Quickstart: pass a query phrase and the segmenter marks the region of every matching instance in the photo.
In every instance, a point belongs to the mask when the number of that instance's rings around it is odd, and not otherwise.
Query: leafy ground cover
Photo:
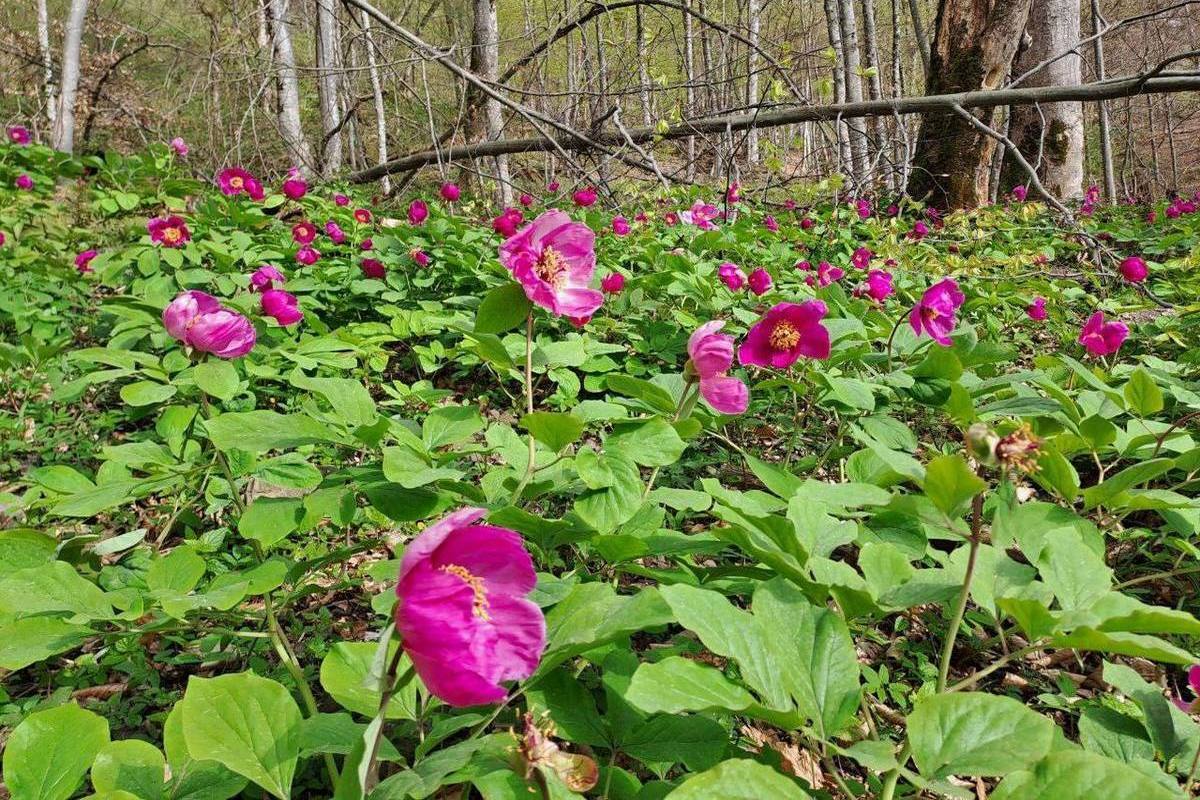
[[[296,179],[267,187],[240,170],[199,177],[167,146],[129,157],[68,159],[36,144],[0,148],[0,365],[0,653],[4,783],[13,798],[452,797],[760,798],[945,796],[1006,798],[1181,797],[1191,794],[1200,748],[1194,709],[1200,461],[1197,304],[1200,216],[1186,199],[1083,209],[1069,225],[1029,198],[943,219],[906,201],[839,201],[831,183],[791,199],[732,187],[716,205],[704,194],[636,195],[615,218],[586,187],[552,187],[503,212],[450,187],[398,206]]]

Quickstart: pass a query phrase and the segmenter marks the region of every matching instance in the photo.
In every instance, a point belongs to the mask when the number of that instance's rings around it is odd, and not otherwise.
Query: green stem
[[[972,687],[980,680],[1012,662],[1043,648],[1045,644],[1038,642],[1025,646],[1002,657],[987,667],[981,669],[949,687],[946,691],[950,693],[955,692]]]
[[[972,530],[967,564],[962,586],[942,650],[936,689],[937,693],[945,692],[954,646],[967,606],[980,543],[979,539],[982,516],[983,497],[982,493],[975,496],[973,500]]]
[[[906,741],[897,757],[897,767],[890,771],[886,776],[882,785],[879,800],[893,800],[900,776],[904,765],[908,760],[911,754],[911,748],[907,741]]]
[[[534,392],[532,372],[532,362],[534,322],[532,309],[528,315],[526,325],[525,369],[524,373],[526,408],[526,414],[532,414],[534,410]],[[529,435],[528,448],[528,461],[525,473],[514,492],[510,502],[514,504],[520,499],[522,493],[532,478],[536,468],[536,442],[531,431]]]

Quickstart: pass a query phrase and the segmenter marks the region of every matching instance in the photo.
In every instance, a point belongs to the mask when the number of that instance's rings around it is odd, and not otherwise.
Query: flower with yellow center
[[[568,265],[562,255],[552,247],[545,247],[541,253],[534,268],[535,274],[542,280],[557,290],[566,285]]]
[[[473,574],[466,568],[452,563],[439,567],[442,571],[457,577],[466,583],[472,590],[474,595],[473,604],[473,614],[484,622],[490,621],[490,616],[488,611],[489,605],[487,594],[483,579]]]
[[[786,320],[780,320],[773,328],[769,337],[769,343],[772,348],[778,351],[788,351],[795,347],[799,341],[801,335],[799,330],[790,322]]]

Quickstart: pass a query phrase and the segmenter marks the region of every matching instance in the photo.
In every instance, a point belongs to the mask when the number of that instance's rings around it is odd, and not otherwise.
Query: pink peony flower
[[[679,216],[677,212],[673,211],[669,211],[664,214],[664,223],[669,226],[673,226],[679,224]]]
[[[456,184],[451,182],[444,182],[440,188],[440,194],[443,199],[448,202],[454,202],[458,201],[461,195],[460,187]]]
[[[224,359],[231,359],[243,356],[252,350],[256,340],[256,332],[251,322],[244,315],[220,307],[218,310],[201,314],[193,320],[184,337],[184,342],[199,352],[208,353]]]
[[[201,315],[218,311],[221,307],[220,302],[214,297],[204,292],[194,290],[181,293],[166,306],[162,314],[162,321],[169,335],[180,341],[185,341],[186,334]]]
[[[174,137],[169,143],[169,145],[176,156],[181,157],[186,157],[189,153],[189,147],[183,139],[182,137]]]
[[[913,240],[919,241],[929,234],[930,230],[928,225],[925,222],[918,220],[908,234],[908,237]]]
[[[307,245],[315,240],[317,233],[316,227],[310,222],[306,220],[295,224],[292,229],[292,237],[295,242],[302,245]]]
[[[826,359],[830,353],[830,337],[828,331],[819,321],[828,313],[825,304],[818,300],[810,300],[800,304],[781,302],[769,310],[749,331],[738,352],[740,363],[783,369],[791,366],[801,356],[814,359]]]
[[[734,181],[728,188],[726,192],[726,201],[730,204],[736,204],[740,199],[740,184]]]
[[[1134,283],[1139,283],[1145,280],[1148,275],[1148,268],[1146,263],[1141,257],[1135,256],[1131,256],[1122,260],[1119,267],[1121,274],[1125,280]]]
[[[276,288],[276,286],[282,286],[286,280],[282,272],[272,265],[264,264],[250,276],[250,286],[252,291],[258,292]]]
[[[428,207],[425,201],[417,199],[411,202],[408,208],[407,216],[410,223],[414,225],[420,225],[428,218]]]
[[[810,217],[805,217],[801,219],[800,225],[801,229],[807,231],[814,227],[815,223]]]
[[[910,313],[909,321],[914,333],[919,336],[924,332],[940,345],[948,347],[951,343],[949,336],[956,324],[956,312],[966,299],[953,279],[946,278],[926,290],[921,299]]]
[[[34,185],[32,178],[27,174],[22,173],[15,180],[15,184],[16,188],[27,191],[32,189]]]
[[[822,260],[815,269],[815,275],[811,274],[806,275],[805,279],[806,285],[822,288],[840,280],[845,275],[845,271],[841,268]],[[810,272],[814,269],[808,261],[801,261],[795,266],[801,270]]]
[[[364,276],[375,279],[384,279],[386,272],[385,265],[377,259],[371,258],[364,258],[360,264],[360,268]]]
[[[894,293],[893,282],[893,276],[887,271],[873,269],[868,272],[866,281],[855,292],[860,296],[866,296],[879,303],[883,302]]]
[[[429,255],[419,248],[414,248],[409,251],[409,255],[418,266],[422,267],[426,267],[431,263],[431,259]]]
[[[573,201],[576,206],[585,208],[593,205],[597,199],[597,193],[593,187],[585,187],[574,192],[572,196]]]
[[[702,230],[711,230],[716,227],[712,220],[716,218],[720,210],[715,206],[697,199],[689,210],[679,212],[678,219],[686,223],[694,225]]]
[[[1013,198],[1019,202],[1022,202],[1026,200],[1028,193],[1028,188],[1023,185],[1013,186],[1012,193]]]
[[[777,221],[774,216],[770,215],[764,216],[763,224],[766,229],[771,232],[778,232],[779,226]]]
[[[502,213],[493,219],[492,224],[493,230],[507,239],[515,235],[524,220],[522,212],[517,209],[509,207],[505,209]]]
[[[342,207],[349,205],[350,200],[348,196],[342,193],[336,193],[332,196],[334,201],[337,206]]]
[[[21,146],[30,144],[31,138],[29,131],[26,127],[19,125],[15,125],[7,127],[7,134],[9,141],[13,144]]]
[[[565,212],[553,210],[544,213],[500,245],[500,261],[522,285],[530,301],[556,314],[571,317],[590,317],[603,302],[603,294],[588,287],[595,269],[594,234],[586,224],[573,222]]]
[[[264,315],[272,317],[281,325],[286,327],[300,321],[303,317],[303,312],[299,310],[297,298],[288,292],[276,289],[269,289],[262,293],[261,302],[261,309]]]
[[[153,243],[168,247],[175,248],[183,247],[192,238],[183,218],[174,215],[163,218],[151,218],[147,223],[147,230]]]
[[[261,183],[246,170],[236,167],[230,167],[221,171],[218,176],[218,185],[223,194],[227,196],[234,196],[246,193],[252,200],[259,201],[263,199],[264,195]]]
[[[873,256],[872,250],[864,246],[860,246],[854,252],[852,258],[852,263],[854,267],[861,270],[868,267]]]
[[[341,245],[345,243],[346,239],[346,234],[335,221],[330,220],[325,223],[324,229],[327,235],[334,244]]]
[[[886,210],[887,216],[893,218],[899,215],[900,209],[898,205],[893,203],[888,206]]]
[[[320,259],[320,253],[309,245],[304,245],[295,253],[295,260],[299,263],[309,267],[314,264]]]
[[[1033,302],[1026,309],[1027,316],[1031,319],[1037,321],[1042,321],[1047,318],[1046,303],[1046,298],[1040,296],[1035,298]]]
[[[749,390],[740,379],[726,375],[733,365],[734,343],[733,337],[719,332],[725,323],[720,320],[714,320],[700,326],[691,336],[688,343],[689,362],[685,369],[685,375],[696,375],[701,395],[713,410],[723,414],[742,414],[748,406]]]
[[[366,224],[370,223],[372,219],[372,215],[370,211],[364,208],[358,208],[353,213],[354,219],[360,224]],[[414,203],[420,203],[420,207],[425,210],[427,215],[427,207],[423,201],[414,201]],[[410,206],[409,214],[411,220],[412,210],[412,206]]]
[[[449,705],[459,707],[501,702],[507,696],[501,682],[526,679],[536,671],[545,645],[545,620],[538,606],[526,598],[537,584],[533,563],[518,534],[510,529],[476,524],[486,513],[485,509],[467,507],[454,512],[423,530],[405,549],[400,568],[395,616],[403,647],[428,691]]]
[[[560,183],[557,181],[552,181],[547,184],[546,190],[550,193],[555,193],[559,191],[560,187]]]
[[[1097,356],[1109,355],[1118,351],[1128,335],[1129,329],[1124,323],[1115,320],[1106,323],[1103,311],[1097,311],[1085,322],[1077,341],[1084,346],[1090,354]]]
[[[741,268],[731,262],[724,262],[718,266],[718,276],[728,289],[735,292],[740,290],[746,285],[748,280],[746,275]]]
[[[629,223],[624,216],[617,215],[619,216],[614,216],[611,222],[611,227],[614,234],[618,236],[625,236],[629,234],[631,229]]]
[[[860,198],[856,203],[856,210],[860,219],[865,220],[871,217],[872,213],[872,207],[870,201],[865,198]]]
[[[649,218],[645,211],[640,211],[634,217],[635,221],[640,223],[644,223],[648,222]]]
[[[79,253],[75,258],[74,263],[77,270],[81,273],[93,272],[90,263],[98,254],[98,250],[90,249]]]
[[[798,204],[796,200],[792,198],[788,198],[784,201],[783,205],[785,209],[790,211],[796,209]]]
[[[754,270],[750,275],[748,279],[748,284],[751,291],[757,296],[761,296],[771,289],[773,282],[771,276],[768,271],[761,267]]]
[[[601,290],[607,294],[618,294],[623,290],[625,283],[625,277],[622,273],[614,272],[603,277],[600,282]]]
[[[364,239],[363,239],[359,246],[362,251],[369,251],[373,249],[373,239],[369,237]]]
[[[6,237],[3,231],[0,231],[0,246],[4,245],[6,241]]]
[[[282,183],[282,190],[285,196],[292,200],[300,200],[305,196],[308,190],[308,186],[306,182],[298,177],[291,177]]]
[[[519,202],[522,206],[527,207],[532,206],[534,199],[530,194],[526,193],[522,193],[519,198]]]
[[[1192,700],[1185,700],[1180,696],[1173,697],[1172,700],[1177,707],[1185,713],[1190,714],[1196,714],[1200,709],[1200,665],[1194,665],[1189,668],[1187,675],[1188,687],[1192,696]]]

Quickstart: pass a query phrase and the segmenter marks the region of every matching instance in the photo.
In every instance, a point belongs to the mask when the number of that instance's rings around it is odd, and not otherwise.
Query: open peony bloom
[[[293,200],[300,200],[306,195],[308,188],[307,182],[298,177],[289,177],[282,185],[282,190],[285,196]]]
[[[372,215],[370,211],[364,208],[357,208],[353,213],[354,219],[360,224],[366,224],[370,223],[372,219]],[[414,203],[420,203],[420,208],[424,208],[427,216],[427,206],[421,201],[414,201]],[[412,209],[410,205],[410,215],[411,217]]]
[[[272,317],[281,325],[286,326],[299,322],[303,316],[303,312],[299,310],[297,298],[288,292],[276,289],[269,289],[263,292],[261,299],[261,309],[264,315]]]
[[[14,125],[7,128],[7,134],[9,141],[13,144],[22,146],[30,144],[31,139],[30,133],[26,127],[19,125]]]
[[[913,240],[919,241],[929,234],[930,230],[929,226],[923,221],[918,220],[908,234],[908,237]]]
[[[590,207],[597,201],[597,193],[594,188],[589,187],[585,187],[574,192],[572,198],[576,206],[583,207]]]
[[[719,210],[715,205],[705,203],[700,200],[696,200],[690,209],[678,213],[678,219],[688,224],[694,225],[702,230],[714,230],[716,226],[713,220],[718,216]]]
[[[410,256],[417,265],[421,267],[427,267],[431,262],[430,256],[425,252],[419,248],[412,248],[409,252]]]
[[[679,223],[680,219],[678,213],[674,211],[669,211],[664,214],[663,219],[664,223],[669,226],[673,226]]]
[[[860,198],[856,203],[856,210],[860,219],[865,220],[871,217],[872,213],[872,206],[869,200],[865,198]]]
[[[771,276],[768,271],[761,267],[754,270],[750,275],[748,279],[748,284],[751,291],[757,296],[761,296],[771,289],[773,282]]]
[[[734,181],[728,188],[726,192],[726,199],[729,204],[737,204],[740,200],[740,184]]]
[[[517,231],[524,220],[524,216],[520,210],[510,207],[505,209],[502,213],[493,219],[492,224],[493,230],[501,235],[505,238],[511,238]]]
[[[23,173],[16,178],[14,183],[16,188],[27,191],[32,189],[34,185],[32,178],[27,174]]]
[[[588,287],[595,268],[594,233],[587,225],[573,221],[562,211],[552,210],[544,213],[504,242],[500,248],[500,260],[522,286],[531,301],[555,314],[570,317],[590,317],[603,302],[603,293]]]
[[[953,279],[946,278],[926,290],[918,303],[911,311],[909,321],[914,333],[919,336],[924,332],[940,345],[948,347],[951,343],[949,335],[954,329],[956,322],[956,312],[966,299]]]
[[[1026,312],[1028,317],[1036,321],[1042,321],[1047,318],[1046,303],[1046,298],[1040,296],[1035,298],[1031,305],[1027,307]]]
[[[618,236],[624,236],[630,233],[631,229],[629,223],[625,217],[618,215],[619,216],[614,216],[611,222],[611,227],[614,234]]]
[[[79,253],[75,258],[74,265],[80,273],[86,273],[91,272],[90,262],[98,255],[98,250],[90,249]]]
[[[215,297],[199,291],[189,291],[179,294],[164,310],[162,316],[163,323],[169,335],[198,351],[212,354],[222,358],[235,358],[247,354],[253,347],[257,336],[252,324],[244,316],[223,308]]]
[[[540,608],[526,597],[537,584],[533,563],[518,534],[510,529],[476,524],[486,513],[484,509],[465,507],[429,526],[407,545],[402,558],[397,588],[396,623],[405,650],[428,691],[449,705],[459,707],[501,702],[507,694],[500,682],[526,679],[537,669],[545,643],[545,621]]]
[[[386,271],[385,265],[377,259],[371,258],[364,258],[360,264],[360,268],[363,274],[368,278],[381,279],[385,277]]]
[[[615,294],[619,293],[623,290],[625,283],[625,277],[622,273],[614,272],[604,276],[601,280],[601,290],[607,294]]]
[[[183,218],[174,215],[163,218],[151,218],[147,223],[147,228],[151,241],[157,244],[174,248],[182,247],[192,238]]]
[[[428,207],[425,201],[417,199],[411,202],[408,208],[407,216],[410,223],[414,225],[420,225],[428,218]]]
[[[1129,328],[1123,323],[1117,320],[1106,322],[1102,311],[1097,311],[1085,323],[1078,338],[1078,342],[1083,345],[1091,355],[1102,356],[1115,353],[1119,350],[1129,333]]]
[[[868,297],[877,302],[881,303],[894,293],[893,280],[891,273],[881,270],[871,269],[868,274],[866,281],[855,291],[856,295]]]
[[[752,364],[765,367],[787,368],[802,356],[814,359],[826,359],[830,353],[830,337],[828,331],[820,322],[827,312],[825,304],[818,300],[810,300],[800,304],[781,302],[772,308],[751,328],[739,349],[738,355],[741,364]]]
[[[1125,280],[1134,283],[1138,283],[1144,281],[1148,275],[1148,268],[1146,262],[1141,257],[1135,256],[1131,256],[1122,260],[1119,267],[1121,274]]]
[[[221,171],[218,176],[218,185],[223,194],[227,196],[234,196],[246,193],[252,200],[259,201],[263,199],[264,193],[261,183],[246,170],[236,167],[230,167]]]
[[[292,237],[295,242],[302,245],[307,245],[315,240],[317,233],[315,225],[308,221],[302,221],[293,226],[292,231]]]
[[[342,193],[336,193],[332,196],[334,201],[337,206],[342,207],[349,205],[350,198],[346,195]]]
[[[854,267],[861,270],[868,267],[873,256],[873,252],[868,247],[858,247],[854,252],[852,258],[852,263]]]
[[[745,286],[748,280],[746,275],[741,268],[731,262],[723,262],[718,269],[718,275],[721,281],[732,291],[739,291]]]
[[[841,268],[822,260],[815,269],[815,275],[809,274],[805,276],[805,283],[810,286],[816,286],[820,289],[840,280],[845,275],[845,271]],[[796,265],[797,269],[810,272],[814,269],[809,261],[801,261]]]
[[[688,343],[689,362],[685,372],[689,377],[694,374],[699,383],[700,394],[715,411],[724,414],[742,414],[748,406],[749,390],[740,379],[726,375],[733,363],[734,351],[733,337],[719,332],[725,323],[720,320],[714,320],[700,326],[691,336]]]
[[[282,272],[273,266],[265,263],[250,276],[250,286],[252,291],[263,291],[282,286],[286,279]]]
[[[185,141],[182,137],[174,137],[169,143],[169,145],[176,156],[181,157],[186,157],[189,153],[189,148]]]
[[[458,201],[461,195],[461,190],[459,186],[452,182],[444,182],[440,188],[440,194],[443,199],[448,202],[454,202]]]
[[[1191,700],[1185,700],[1181,697],[1173,697],[1172,699],[1175,705],[1186,714],[1195,714],[1200,712],[1200,665],[1194,665],[1189,668],[1187,676],[1188,686],[1192,696]]]
[[[320,252],[309,245],[304,245],[295,253],[295,260],[299,263],[308,266],[315,264],[320,258]]]
[[[346,235],[341,227],[334,220],[330,220],[325,223],[324,229],[327,235],[334,244],[339,245],[346,243]]]
[[[162,319],[164,326],[169,334],[175,339],[183,341],[187,332],[195,321],[201,314],[215,312],[221,308],[220,303],[215,297],[204,292],[193,290],[181,293],[163,310]]]

